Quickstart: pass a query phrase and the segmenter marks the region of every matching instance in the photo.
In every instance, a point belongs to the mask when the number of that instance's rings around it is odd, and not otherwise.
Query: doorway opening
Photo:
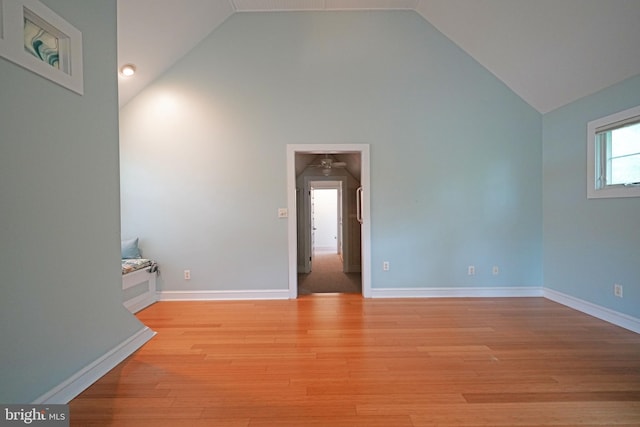
[[[335,254],[342,257],[342,210],[339,201],[342,190],[340,181],[328,181],[328,185],[326,189],[322,182],[311,182],[311,225],[312,259],[317,254]],[[336,184],[339,188],[330,188]]]
[[[368,145],[362,144],[342,145],[287,145],[288,180],[289,282],[290,297],[295,298],[299,294],[338,292],[361,293],[367,298],[370,293],[370,240],[368,187],[369,183],[369,158]]]
[[[348,182],[356,180],[343,176],[341,180],[333,181],[309,181],[305,188],[309,187],[309,221],[304,215],[298,218],[298,232],[309,236],[311,253],[308,264],[302,263],[298,269],[298,295],[329,293],[362,293],[361,267],[360,262],[361,242],[359,238],[360,233],[351,229],[356,226],[355,221],[349,219],[349,212],[354,209],[354,203],[344,194],[356,193],[353,189],[360,182]],[[299,235],[298,241],[302,243],[298,247],[299,257],[305,257],[307,252],[303,246],[306,239]],[[342,244],[345,240],[344,229],[347,229],[346,244]],[[346,225],[342,219],[347,216]],[[343,193],[343,182],[346,188]]]

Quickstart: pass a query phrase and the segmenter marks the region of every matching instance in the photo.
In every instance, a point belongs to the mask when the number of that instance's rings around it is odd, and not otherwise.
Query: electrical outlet
[[[278,211],[278,218],[287,218],[288,216],[288,209],[286,208],[279,208]]]
[[[191,275],[190,270],[184,270],[184,278],[185,280],[189,280],[191,279]]]
[[[390,263],[387,261],[383,261],[383,271],[389,271],[390,267]]]
[[[499,275],[499,273],[500,271],[498,266],[493,266],[492,270],[492,274],[495,275]]]
[[[475,275],[475,266],[471,265],[469,265],[468,268],[468,275],[473,276],[471,275]]]
[[[623,298],[623,286],[619,284],[615,283],[617,284],[614,284],[614,294],[616,297]]]

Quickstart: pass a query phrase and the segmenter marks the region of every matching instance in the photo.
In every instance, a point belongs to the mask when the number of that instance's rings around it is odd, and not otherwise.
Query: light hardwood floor
[[[160,302],[137,314],[141,321],[159,333],[155,338],[71,402],[71,426],[329,426],[333,427],[482,426],[640,426],[640,336],[542,298],[515,298],[367,300],[358,295],[313,295],[289,301]]]

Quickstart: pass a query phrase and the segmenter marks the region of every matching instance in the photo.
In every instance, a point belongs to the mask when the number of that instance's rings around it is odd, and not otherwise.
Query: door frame
[[[361,259],[362,269],[362,290],[364,298],[370,298],[372,293],[371,282],[371,240],[370,189],[370,161],[369,144],[287,144],[287,188],[288,230],[289,298],[293,299],[297,298],[298,279],[297,274],[297,223],[295,153],[328,154],[353,153],[360,154],[361,167],[360,180],[362,191]]]

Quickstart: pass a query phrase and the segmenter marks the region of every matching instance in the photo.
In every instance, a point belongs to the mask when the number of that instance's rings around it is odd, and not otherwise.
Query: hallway
[[[311,273],[298,275],[298,295],[307,295],[315,293],[362,293],[361,277],[361,273],[344,273],[342,270],[342,262],[340,256],[334,252],[324,252],[316,251],[313,261]]]

